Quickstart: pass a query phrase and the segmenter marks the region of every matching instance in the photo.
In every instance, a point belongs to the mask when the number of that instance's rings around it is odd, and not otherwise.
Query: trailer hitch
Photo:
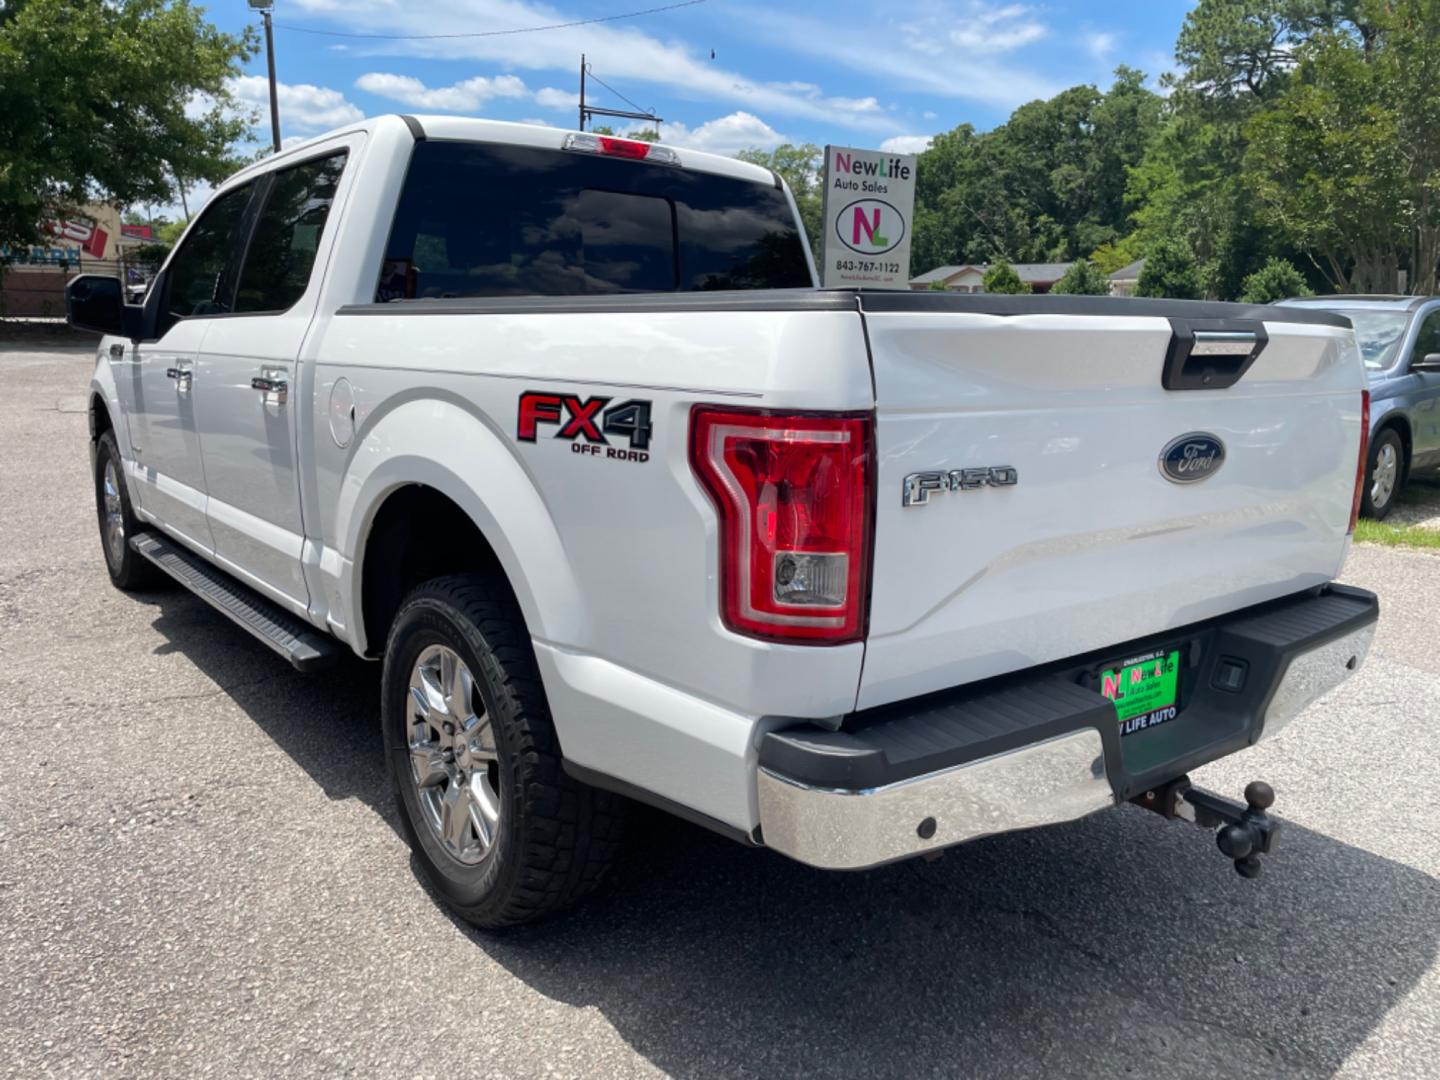
[[[1187,775],[1159,787],[1148,791],[1132,801],[1167,818],[1187,821],[1200,827],[1215,830],[1217,846],[1233,862],[1238,873],[1247,878],[1257,878],[1261,870],[1259,855],[1270,853],[1276,845],[1281,823],[1265,813],[1276,801],[1272,787],[1262,781],[1252,781],[1244,789],[1245,804],[1193,787]]]

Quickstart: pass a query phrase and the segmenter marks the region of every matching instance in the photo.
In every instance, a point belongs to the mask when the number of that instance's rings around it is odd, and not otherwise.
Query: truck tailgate
[[[857,707],[866,708],[1129,641],[1325,583],[1336,576],[1346,553],[1361,430],[1363,371],[1349,330],[1334,320],[1290,320],[1284,309],[1101,299],[861,296],[875,379],[878,492],[869,635]],[[1166,389],[1161,379],[1173,338],[1220,320],[1269,335],[1250,367],[1228,388]],[[1223,442],[1224,464],[1201,482],[1175,483],[1160,466],[1162,451],[1177,438],[1195,432]],[[929,494],[926,502],[901,505],[908,475],[981,469]]]

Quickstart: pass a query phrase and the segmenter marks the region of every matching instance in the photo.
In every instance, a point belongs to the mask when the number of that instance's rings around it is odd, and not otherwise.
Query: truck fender
[[[424,485],[446,496],[467,514],[495,552],[519,603],[532,636],[561,644],[578,642],[589,621],[586,606],[557,529],[535,485],[504,436],[485,418],[459,399],[427,397],[372,413],[350,456],[340,485],[335,524],[349,581],[343,584],[356,651],[365,651],[362,597],[364,556],[370,528],[387,497],[406,485]]]

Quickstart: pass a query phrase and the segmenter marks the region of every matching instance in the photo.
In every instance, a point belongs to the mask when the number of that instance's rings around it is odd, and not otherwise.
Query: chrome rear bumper
[[[1216,634],[1210,655],[1198,663],[1191,703],[1177,722],[1189,720],[1188,743],[1165,731],[1120,739],[1112,703],[1076,684],[1085,665],[994,688],[896,706],[838,733],[795,728],[771,733],[756,776],[762,843],[805,864],[831,869],[861,869],[962,843],[982,836],[1074,820],[1124,800],[1277,733],[1306,708],[1358,670],[1373,644],[1379,607],[1372,594],[1335,587],[1327,594],[1249,613],[1192,632]],[[1253,685],[1233,694],[1210,679],[1217,656],[1246,656]],[[897,762],[919,746],[928,756],[974,754],[972,759],[915,775],[896,776]],[[1016,746],[1021,730],[987,741],[974,733],[1026,712],[1037,738]],[[1180,749],[1156,754],[1170,744]]]
[[[758,774],[759,806],[764,844],[806,864],[833,869],[860,869],[960,843],[989,834],[1065,822],[1115,804],[1115,797],[1106,775],[1100,735],[1093,727],[961,766],[872,789],[840,790],[811,787],[763,769]]]

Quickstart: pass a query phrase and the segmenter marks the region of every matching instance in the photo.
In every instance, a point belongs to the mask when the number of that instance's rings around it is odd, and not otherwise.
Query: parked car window
[[[788,199],[774,186],[673,167],[564,151],[434,140],[416,145],[394,221],[377,290],[377,301],[419,297],[544,296],[811,286],[811,277]]]
[[[1390,367],[1409,322],[1409,314],[1404,312],[1356,308],[1336,308],[1336,312],[1349,318],[1354,328],[1358,345],[1367,368],[1374,370],[1382,370]]]
[[[1421,324],[1417,333],[1416,343],[1412,353],[1412,363],[1420,361],[1426,356],[1430,354],[1440,353],[1440,308],[1429,314]]]
[[[235,300],[235,312],[283,312],[295,304],[307,289],[321,237],[346,161],[345,151],[275,172],[245,256]]]
[[[253,190],[253,184],[247,184],[220,195],[207,206],[171,260],[166,275],[164,313],[168,317],[162,331],[178,319],[229,313],[232,309],[233,280],[227,269],[231,264],[244,218]]]

